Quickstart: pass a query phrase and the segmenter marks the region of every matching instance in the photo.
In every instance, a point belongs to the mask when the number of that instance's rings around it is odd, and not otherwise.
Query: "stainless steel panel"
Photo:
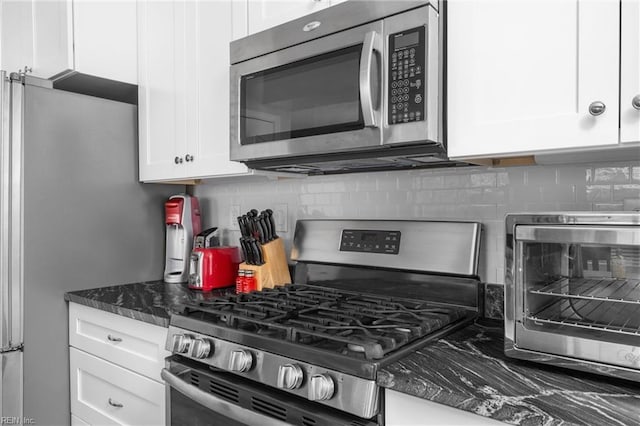
[[[548,226],[536,225],[532,226],[528,225],[521,225],[516,227],[516,240],[526,242],[542,242],[572,244],[590,244],[613,245],[640,245],[640,229],[636,226],[618,226],[612,227],[600,225],[584,226],[585,225]]]
[[[23,353],[20,351],[9,351],[11,352],[0,353],[0,418],[5,419],[20,419],[15,424],[23,424],[22,378],[23,370]],[[10,420],[6,420],[2,423],[9,424]]]
[[[10,84],[4,71],[0,71],[0,78],[0,350],[9,350],[11,338],[10,333],[11,308],[9,271],[10,231],[10,175],[11,171],[10,148],[10,104],[9,100],[10,90]]]
[[[384,52],[383,61],[384,67],[383,82],[383,112],[382,116],[384,120],[383,137],[383,144],[394,144],[430,141],[441,143],[440,131],[442,124],[441,120],[442,102],[440,89],[442,67],[440,46],[442,42],[439,32],[439,17],[437,12],[430,7],[425,7],[394,16],[384,20]],[[387,65],[389,60],[389,35],[420,26],[425,26],[426,47],[425,58],[425,109],[425,120],[398,124],[388,124],[388,92],[389,78]]]
[[[190,370],[180,366],[172,369],[163,369],[160,374],[167,385],[167,388],[171,387],[183,394],[193,401],[217,413],[235,421],[245,424],[259,424],[265,426],[286,426],[289,424],[241,407],[217,397],[212,394],[199,389],[198,387],[187,381],[182,379],[181,376],[187,375]],[[169,415],[166,419],[172,419]]]
[[[240,136],[240,82],[242,76],[272,68],[289,63],[363,43],[368,33],[373,32],[381,35],[383,31],[382,22],[378,21],[307,43],[272,53],[232,66],[230,73],[230,156],[233,161],[244,161],[263,158],[286,157],[293,155],[312,154],[322,154],[374,147],[381,145],[382,132],[379,127],[367,127],[359,130],[297,138],[245,145],[241,145]],[[380,123],[382,119],[382,110],[378,104],[375,109],[376,122]],[[381,63],[377,63],[379,67],[378,75],[382,75],[384,71]]]
[[[26,86],[24,105],[23,208],[24,326],[25,349],[24,399],[25,413],[40,423],[69,424],[68,311],[63,298],[64,292],[108,285],[157,279],[162,278],[164,255],[164,229],[163,206],[168,196],[176,192],[175,186],[142,184],[137,181],[137,108],[131,105],[72,93],[39,87]],[[44,353],[48,362],[41,362]]]
[[[327,374],[333,378],[335,385],[335,392],[333,397],[327,400],[317,402],[361,417],[370,418],[378,413],[379,389],[375,380],[368,380],[310,364],[298,359],[278,355],[219,339],[212,339],[210,336],[189,332],[190,336],[210,341],[212,345],[212,355],[204,359],[191,358],[206,364],[247,378],[272,387],[276,388],[279,367],[286,364],[297,364],[303,370],[305,377],[302,386],[296,389],[280,389],[299,396],[308,399],[310,376],[317,374]],[[252,366],[248,371],[242,372],[230,371],[229,364],[232,351],[247,350],[251,352],[253,360]],[[166,349],[172,351],[173,336],[184,334],[182,329],[170,326],[167,335]],[[357,398],[351,397],[357,394]],[[188,355],[182,354],[189,359]]]
[[[639,370],[637,374],[640,378],[640,348],[637,337],[629,337],[629,344],[623,344],[611,342],[605,342],[600,340],[580,337],[559,333],[553,333],[528,329],[522,323],[516,323],[516,346],[523,349],[573,358],[577,360],[584,360]]]
[[[505,338],[504,350],[506,355],[513,358],[553,365],[558,367],[569,368],[575,370],[604,375],[633,381],[640,382],[640,370],[632,368],[627,368],[619,366],[614,366],[599,362],[590,361],[536,351],[521,348],[516,346],[513,340],[509,338]]]
[[[343,265],[374,265],[378,267],[449,274],[476,276],[477,272],[481,224],[474,222],[417,221],[373,220],[318,220],[297,220],[291,255],[291,259],[296,261],[329,263]],[[345,229],[401,231],[399,254],[395,255],[387,254],[340,251],[341,232]]]
[[[232,65],[238,63],[282,49],[364,24],[378,20],[418,7],[426,6],[437,7],[437,2],[408,0],[404,1],[379,1],[351,0],[317,12],[232,42],[230,46],[230,56]],[[305,24],[315,21],[319,22],[320,26],[312,31],[304,31]]]

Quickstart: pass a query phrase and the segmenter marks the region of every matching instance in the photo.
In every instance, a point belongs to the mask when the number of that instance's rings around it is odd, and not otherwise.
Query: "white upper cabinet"
[[[137,37],[136,0],[73,0],[74,34],[74,52],[75,70],[82,73],[93,75],[133,84],[137,84]]]
[[[118,81],[137,84],[136,20],[136,0],[109,1],[105,0],[39,0],[33,1],[11,0],[0,0],[1,30],[1,68],[11,72],[29,69],[31,74],[38,77],[47,78],[69,70]]]
[[[456,0],[448,2],[448,153],[451,158],[495,157],[533,153],[542,151],[613,145],[619,143],[620,98],[620,3],[616,1],[483,0],[479,1]],[[636,12],[635,32],[629,36],[635,50],[630,59],[638,66],[638,33]],[[632,77],[637,88],[638,71]]]
[[[325,8],[331,5],[330,0],[247,0],[247,21],[249,34],[252,34],[317,11]]]
[[[633,142],[640,142],[640,0],[622,0],[621,7],[621,79],[620,102],[620,139],[622,143]]]
[[[138,1],[139,98],[139,156],[141,181],[166,181],[248,174],[246,166],[229,160],[229,44],[232,32],[231,1],[210,1],[188,2],[176,1]]]
[[[233,18],[234,22],[233,35],[233,39],[237,39],[252,34],[262,31],[266,29],[320,10],[347,0],[232,0],[233,4]]]

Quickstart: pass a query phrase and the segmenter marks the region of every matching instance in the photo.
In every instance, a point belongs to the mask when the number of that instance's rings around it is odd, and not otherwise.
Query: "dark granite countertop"
[[[509,423],[521,425],[640,425],[640,384],[508,358],[503,354],[503,332],[502,323],[475,324],[443,338],[384,368],[378,374],[378,383],[383,387]]]
[[[190,290],[186,284],[169,284],[162,281],[154,281],[119,285],[71,292],[65,293],[65,300],[85,305],[134,319],[165,327],[168,327],[170,315],[180,304],[209,300],[235,294],[235,287],[229,287],[206,292]]]

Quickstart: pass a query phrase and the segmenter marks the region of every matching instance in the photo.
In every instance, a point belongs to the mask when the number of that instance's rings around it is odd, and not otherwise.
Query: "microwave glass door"
[[[241,77],[240,106],[240,143],[244,145],[355,130],[365,128],[360,105],[359,71],[361,54],[363,45],[360,44]]]
[[[531,227],[518,227],[518,236],[522,237],[519,245],[521,264],[522,294],[524,311],[522,320],[526,329],[617,343],[640,345],[640,247],[638,243],[638,229],[631,227]]]

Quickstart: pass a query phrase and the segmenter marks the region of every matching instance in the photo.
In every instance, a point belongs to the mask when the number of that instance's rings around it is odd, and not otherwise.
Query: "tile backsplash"
[[[511,212],[565,211],[586,210],[640,210],[640,162],[624,162],[553,166],[536,166],[501,168],[473,167],[366,173],[298,178],[239,178],[232,180],[215,180],[195,187],[194,194],[200,197],[204,227],[219,226],[223,243],[237,245],[239,234],[236,217],[252,208],[260,210],[272,208],[278,221],[278,234],[283,237],[289,252],[296,220],[308,218],[415,219],[440,220],[470,220],[482,222],[484,231],[482,239],[479,271],[481,279],[488,283],[504,284],[504,216]]]

